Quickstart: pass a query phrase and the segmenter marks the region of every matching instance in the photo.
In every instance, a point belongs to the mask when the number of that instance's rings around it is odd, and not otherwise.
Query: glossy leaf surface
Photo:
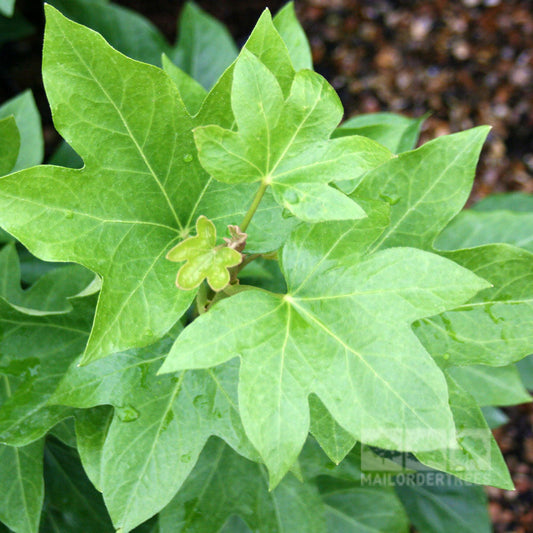
[[[357,232],[357,224],[352,229],[352,253],[362,250],[358,260],[345,262],[339,237],[328,239],[328,225],[316,228],[313,236],[307,227],[296,232],[284,249],[283,264],[289,288],[288,296],[256,291],[246,291],[221,302],[191,325],[180,335],[161,370],[166,372],[186,368],[204,368],[219,364],[238,355],[241,360],[239,404],[245,429],[271,471],[271,485],[276,485],[294,461],[304,442],[309,428],[308,394],[314,391],[337,421],[358,439],[380,446],[398,449],[431,449],[448,431],[448,442],[453,441],[454,430],[447,404],[447,392],[443,375],[413,336],[408,325],[420,315],[434,314],[446,306],[453,307],[486,284],[465,270],[435,255],[413,249],[396,249],[365,257],[364,251],[372,242],[371,234],[362,231],[368,221]],[[398,420],[414,431],[399,431]],[[326,248],[321,255],[316,255],[317,245]],[[350,409],[349,405],[361,405],[359,410]]]

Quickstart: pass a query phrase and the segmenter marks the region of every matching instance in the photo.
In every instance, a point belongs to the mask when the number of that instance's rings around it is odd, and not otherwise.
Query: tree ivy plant
[[[435,139],[415,149],[422,121],[385,113],[353,118],[341,124],[344,110],[332,86],[312,69],[310,48],[290,3],[273,18],[266,9],[239,53],[224,27],[190,3],[182,15],[178,42],[172,47],[145,19],[105,1],[55,0],[46,10],[42,75],[55,126],[67,144],[44,166],[39,119],[30,92],[0,107],[0,224],[4,230],[0,255],[0,519],[10,531],[157,532],[408,532],[411,523],[420,531],[491,531],[482,484],[513,490],[513,482],[489,428],[504,416],[492,407],[529,401],[515,363],[533,351],[532,204],[528,196],[517,200],[522,212],[512,213],[508,198],[461,213],[472,186],[477,160],[489,128],[483,126]],[[529,363],[521,363],[522,376],[530,376]]]

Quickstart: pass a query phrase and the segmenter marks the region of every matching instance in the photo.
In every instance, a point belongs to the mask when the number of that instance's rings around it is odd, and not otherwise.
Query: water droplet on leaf
[[[119,419],[123,422],[131,422],[137,420],[139,417],[139,412],[132,406],[127,405],[125,406],[116,408],[117,414]]]
[[[191,459],[191,455],[192,454],[189,453],[181,455],[180,460],[181,462],[185,463],[190,461]]]
[[[209,402],[207,396],[203,395],[198,395],[194,397],[193,402],[194,407],[198,409],[205,409],[207,406]]]
[[[66,211],[65,214],[65,218],[70,219],[72,219],[74,215],[72,211]]]
[[[193,156],[191,154],[187,154],[183,156],[183,161],[187,163],[189,163],[193,161]]]
[[[391,205],[395,205],[399,202],[401,198],[397,195],[390,195],[380,194],[380,198]]]
[[[287,203],[291,205],[297,204],[300,200],[299,196],[296,191],[292,190],[288,190],[285,194],[284,197]]]

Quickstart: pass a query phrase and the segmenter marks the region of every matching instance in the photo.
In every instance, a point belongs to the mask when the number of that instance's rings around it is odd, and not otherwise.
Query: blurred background
[[[533,0],[434,0],[430,1],[356,0],[296,0],[296,10],[311,43],[316,70],[325,76],[338,91],[346,110],[345,118],[362,113],[392,111],[414,117],[430,114],[423,127],[421,141],[483,124],[491,125],[492,129],[482,154],[470,203],[491,193],[516,190],[533,193]],[[533,408],[528,404],[506,409],[511,422],[495,431],[518,491],[488,489],[495,532],[533,533]],[[0,104],[28,88],[32,89],[43,117],[47,155],[51,155],[60,141],[53,127],[41,80],[41,59],[43,18],[41,0],[18,0],[17,9],[29,25],[26,38],[7,42],[7,29],[0,27]],[[243,44],[263,9],[268,6],[274,13],[284,4],[284,0],[197,0],[197,4],[227,25],[239,45]],[[184,2],[180,0],[114,0],[118,4],[141,13],[153,22],[171,43],[175,41],[177,19]]]

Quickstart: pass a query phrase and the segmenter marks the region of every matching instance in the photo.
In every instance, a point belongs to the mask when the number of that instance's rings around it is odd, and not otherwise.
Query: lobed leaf
[[[276,201],[291,212],[307,221],[353,218],[360,218],[364,214],[349,198],[328,187],[328,183],[340,180],[353,180],[391,157],[390,152],[376,143],[362,137],[353,136],[335,140],[327,140],[342,115],[342,107],[334,90],[318,75],[309,71],[301,71],[295,74],[288,99],[284,99],[283,90],[276,77],[257,57],[245,49],[240,55],[233,72],[232,107],[238,131],[228,130],[215,125],[195,129],[195,139],[202,165],[215,179],[227,183],[253,182],[258,181],[271,186]]]
[[[465,204],[471,189],[475,173],[475,168],[481,148],[489,129],[488,127],[478,127],[464,132],[440,137],[427,143],[413,151],[402,153],[368,174],[354,192],[354,197],[388,201],[391,205],[391,224],[375,244],[375,249],[396,246],[411,246],[430,250],[436,237]]]
[[[114,406],[115,412],[111,421],[108,412],[102,411],[77,419],[77,433],[81,441],[81,456],[92,480],[101,491],[116,528],[126,532],[161,510],[174,496],[193,468],[203,447],[211,435],[219,435],[241,453],[255,459],[256,454],[244,435],[236,403],[237,368],[233,363],[213,370],[184,372],[177,375],[157,376],[156,372],[171,343],[167,339],[149,348],[118,354],[81,368],[73,364],[58,387],[51,403],[83,408],[109,404]],[[91,434],[100,425],[98,435]]]
[[[316,242],[324,243],[329,229],[325,223],[323,235],[311,239],[307,228],[296,231],[284,250],[282,262],[290,291],[286,296],[251,290],[240,293],[217,304],[212,310],[195,321],[179,336],[161,370],[167,372],[187,368],[209,368],[239,355],[241,362],[239,385],[239,407],[246,432],[269,468],[271,485],[275,486],[295,461],[309,430],[309,409],[306,397],[313,392],[319,397],[336,421],[357,439],[383,448],[425,450],[453,441],[454,428],[447,402],[448,394],[443,375],[429,355],[418,343],[408,325],[420,315],[430,315],[447,307],[452,308],[485,286],[485,282],[453,263],[428,253],[413,249],[387,250],[346,264],[335,256],[340,236],[329,242],[325,254],[315,255]],[[362,231],[361,244],[355,241],[351,248],[369,247],[368,236]]]

